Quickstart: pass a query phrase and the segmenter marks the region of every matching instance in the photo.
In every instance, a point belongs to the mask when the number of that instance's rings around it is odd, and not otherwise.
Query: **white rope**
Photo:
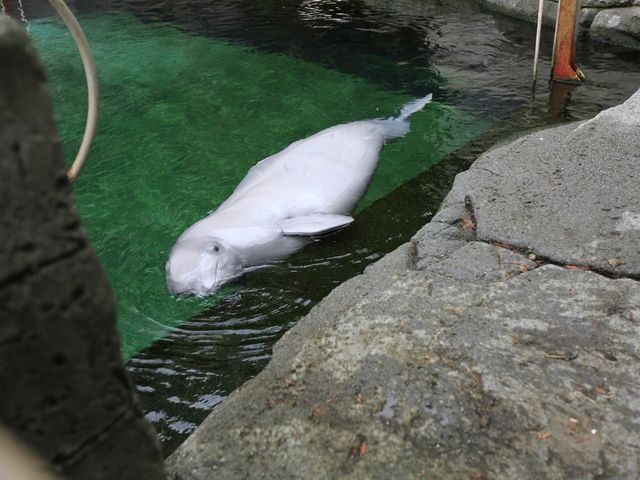
[[[555,26],[553,46],[552,49],[552,54],[551,63],[552,67],[551,72],[551,76],[553,79],[553,67],[555,63],[555,59],[557,39],[559,24],[559,20],[561,8],[562,0],[559,0],[557,9]]]
[[[88,104],[87,119],[83,139],[75,159],[71,167],[67,173],[68,178],[70,182],[75,181],[87,158],[94,139],[97,125],[99,89],[95,65],[87,39],[75,17],[63,0],[48,0],[61,17],[70,31],[81,55],[86,78],[88,94]]]
[[[539,55],[540,44],[542,24],[543,12],[544,4],[544,0],[539,0],[538,14],[537,21],[537,27],[535,45],[534,59],[533,68],[533,73],[532,78],[534,86],[537,78],[537,67]]]

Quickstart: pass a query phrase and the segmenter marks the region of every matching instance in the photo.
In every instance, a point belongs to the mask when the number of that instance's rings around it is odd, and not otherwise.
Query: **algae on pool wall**
[[[184,229],[217,207],[232,191],[253,164],[294,142],[329,126],[355,120],[396,115],[409,96],[386,90],[371,82],[280,54],[267,53],[207,37],[190,35],[166,23],[143,23],[127,13],[80,15],[80,21],[92,45],[101,87],[100,118],[95,144],[87,164],[75,186],[77,207],[84,225],[111,280],[118,300],[119,325],[125,361],[147,346],[233,289],[233,284],[209,299],[177,299],[167,293],[163,268],[171,245]],[[383,150],[380,164],[365,198],[358,204],[358,212],[430,166],[489,126],[487,122],[436,101],[412,118],[412,133]],[[86,93],[81,62],[69,35],[60,21],[46,19],[32,22],[30,30],[48,72],[58,126],[68,161],[72,160],[84,131]]]

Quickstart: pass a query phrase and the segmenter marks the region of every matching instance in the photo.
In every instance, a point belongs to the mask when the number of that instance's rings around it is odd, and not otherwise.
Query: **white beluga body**
[[[390,140],[404,136],[409,130],[409,116],[423,108],[432,99],[430,95],[405,105],[398,117],[351,122],[327,128],[308,138],[295,142],[280,152],[261,161],[252,168],[227,200],[208,216],[188,228],[178,239],[171,251],[166,267],[168,289],[175,294],[205,296],[214,293],[221,285],[238,276],[248,267],[263,265],[279,260],[303,247],[312,237],[345,227],[354,220],[349,214],[365,193],[377,165],[381,148]]]

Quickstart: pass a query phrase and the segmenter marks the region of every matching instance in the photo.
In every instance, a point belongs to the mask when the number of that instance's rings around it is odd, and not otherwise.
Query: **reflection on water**
[[[361,211],[351,228],[314,244],[271,269],[258,270],[240,279],[221,301],[169,331],[167,336],[133,357],[128,365],[149,419],[157,426],[168,454],[227,394],[260,371],[269,359],[273,343],[330,290],[406,240],[433,215],[456,174],[494,142],[538,126],[586,118],[625,99],[640,85],[639,54],[616,52],[583,41],[576,56],[589,81],[572,92],[571,98],[549,95],[542,80],[548,76],[550,32],[544,34],[536,100],[530,103],[530,77],[535,27],[482,11],[473,1],[401,0],[259,0],[83,0],[75,5],[85,13],[127,9],[147,23],[169,22],[186,32],[255,48],[262,52],[287,54],[287,58],[308,61],[347,75],[333,85],[361,79],[403,99],[433,91],[437,101],[465,114],[456,116],[443,109],[440,115],[428,117],[428,122],[413,124],[416,136],[438,131],[438,140],[449,145],[492,124],[497,126],[463,149]],[[401,142],[388,147],[397,166],[387,164],[380,177],[397,187],[408,177],[392,179],[404,159],[420,153],[420,149],[404,152]],[[279,141],[289,142],[311,132],[302,127],[290,129]],[[264,129],[283,130],[276,117],[265,118]],[[354,103],[369,102],[356,88],[348,94]],[[32,3],[33,15],[47,15],[47,7]],[[342,99],[326,108],[338,111],[348,106]],[[335,95],[329,81],[321,92],[323,97]],[[149,86],[150,103],[158,99]],[[304,98],[292,93],[291,97],[304,104]],[[304,120],[320,115],[316,109]],[[264,104],[258,112],[276,107]],[[114,281],[133,282],[128,277]],[[268,88],[275,89],[277,78]]]

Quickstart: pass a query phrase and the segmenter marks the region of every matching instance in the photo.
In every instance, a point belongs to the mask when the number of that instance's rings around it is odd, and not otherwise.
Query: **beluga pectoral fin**
[[[347,215],[333,214],[319,212],[313,214],[291,218],[278,222],[278,226],[281,228],[283,235],[294,236],[311,236],[325,234],[342,228],[348,225],[354,221],[353,217]]]

